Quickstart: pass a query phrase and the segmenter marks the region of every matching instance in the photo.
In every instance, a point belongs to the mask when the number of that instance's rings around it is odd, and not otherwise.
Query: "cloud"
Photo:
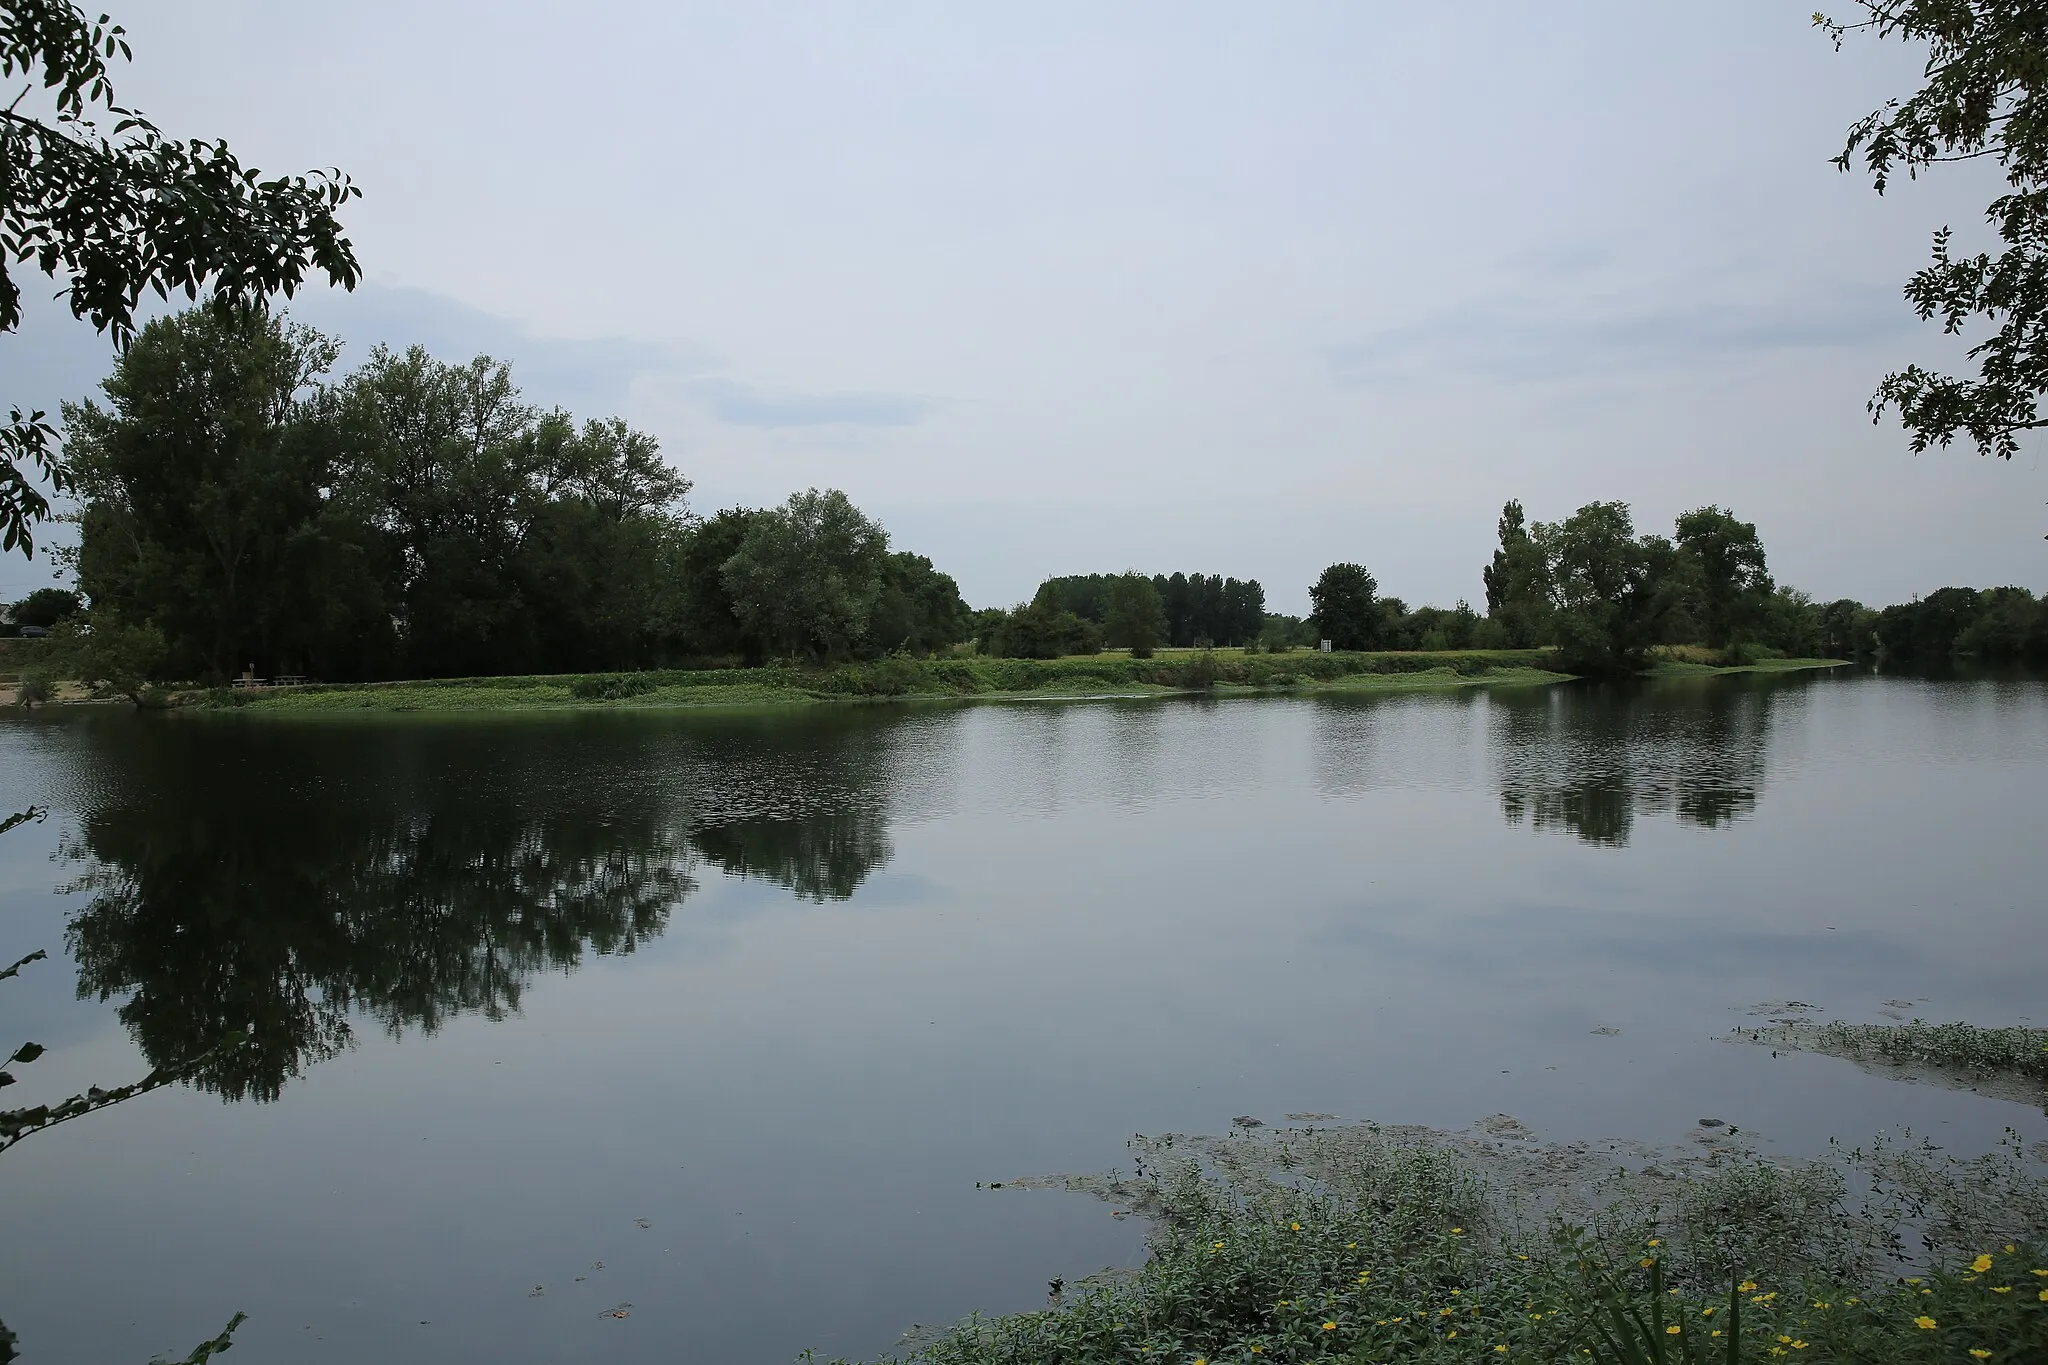
[[[1330,372],[1343,383],[1363,387],[1407,387],[1426,377],[1460,381],[1478,378],[1511,383],[1590,378],[1677,368],[1709,361],[1783,352],[1860,347],[1876,339],[1908,332],[1917,324],[1907,308],[1881,291],[1861,291],[1853,302],[1784,300],[1767,303],[1704,303],[1699,306],[1575,315],[1561,307],[1525,300],[1464,306],[1323,348]]]
[[[876,427],[903,427],[917,424],[934,409],[932,402],[911,396],[881,393],[809,394],[767,391],[724,380],[698,379],[679,386],[719,420],[734,425],[774,429],[838,425]]]
[[[626,410],[636,380],[704,370],[714,359],[708,352],[624,337],[563,338],[538,335],[518,323],[429,290],[365,283],[352,293],[329,289],[303,295],[289,305],[293,316],[341,339],[347,345],[343,368],[360,364],[378,343],[399,351],[417,343],[442,361],[461,362],[483,353],[510,364],[526,400],[545,407],[562,406],[583,417],[618,415]]]

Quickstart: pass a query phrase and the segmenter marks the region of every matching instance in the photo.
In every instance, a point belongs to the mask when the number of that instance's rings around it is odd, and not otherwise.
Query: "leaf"
[[[47,1049],[42,1045],[32,1042],[27,1042],[20,1046],[8,1060],[11,1062],[30,1063],[38,1059]]]

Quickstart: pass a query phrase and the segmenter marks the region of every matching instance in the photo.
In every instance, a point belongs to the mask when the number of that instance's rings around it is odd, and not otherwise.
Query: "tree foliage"
[[[1754,524],[1739,521],[1733,514],[1714,505],[1682,513],[1675,521],[1675,540],[1684,582],[1681,590],[1688,593],[1706,643],[1724,649],[1736,646],[1753,631],[1767,609],[1774,587],[1767,567],[1766,556]]]
[[[117,104],[109,63],[131,56],[124,30],[104,16],[94,20],[66,0],[8,0],[0,6],[0,79],[25,82],[0,112],[0,331],[14,331],[21,319],[21,286],[12,269],[24,264],[64,284],[59,293],[74,314],[125,347],[135,330],[134,313],[146,292],[237,301],[296,291],[313,274],[352,289],[361,272],[334,213],[359,191],[338,171],[270,178],[242,165],[223,142],[169,138],[141,114]],[[70,482],[45,413],[14,406],[0,430],[0,550],[33,551],[33,525],[50,514],[36,475],[60,493]]]
[[[867,645],[888,562],[887,538],[880,526],[859,512],[842,491],[809,489],[755,519],[736,553],[725,564],[721,575],[742,625],[759,635],[776,654],[815,661],[852,657]]]
[[[1322,637],[1330,640],[1337,650],[1369,650],[1382,646],[1385,618],[1377,598],[1377,582],[1371,573],[1358,564],[1342,563],[1327,566],[1310,592],[1313,620]]]
[[[1546,641],[1550,625],[1550,586],[1546,556],[1533,540],[1526,526],[1524,508],[1518,500],[1507,501],[1498,523],[1499,547],[1482,573],[1489,617],[1500,624],[1505,643],[1513,647],[1530,647]]]
[[[1914,177],[1935,164],[1983,159],[1997,165],[2008,187],[1985,211],[2003,246],[1997,251],[1957,254],[1947,225],[1934,233],[1932,262],[1909,278],[1904,296],[1923,320],[1939,319],[1945,333],[1958,334],[1975,321],[1993,329],[1967,352],[1977,374],[1953,377],[1912,364],[1885,377],[1870,403],[1874,421],[1895,409],[1917,453],[1966,433],[1981,453],[2011,459],[2020,433],[2045,425],[2038,404],[2048,385],[2048,9],[2036,0],[1859,0],[1857,20],[1837,21],[1816,13],[1814,19],[1840,46],[1851,32],[1927,45],[1922,86],[1853,123],[1835,165],[1847,172],[1860,163],[1880,194],[1899,173]]]
[[[1134,658],[1148,658],[1166,637],[1168,622],[1161,596],[1152,580],[1133,570],[1108,579],[1104,623],[1104,640],[1110,645],[1128,649]]]

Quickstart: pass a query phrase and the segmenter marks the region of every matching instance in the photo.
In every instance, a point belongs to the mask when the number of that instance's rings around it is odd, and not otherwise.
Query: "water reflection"
[[[72,886],[92,897],[66,931],[81,998],[123,999],[117,1013],[153,1066],[196,1064],[188,1079],[228,1099],[272,1100],[307,1067],[347,1049],[366,1021],[392,1035],[435,1031],[458,1015],[509,1016],[537,974],[575,969],[589,955],[625,954],[662,931],[697,888],[702,865],[773,883],[814,904],[847,899],[890,859],[887,743],[872,726],[756,742],[743,730],[694,735],[613,727],[537,734],[524,746],[459,732],[280,733],[255,746],[238,736],[232,766],[217,762],[199,728],[165,725],[105,753],[118,769],[94,775],[103,797],[83,810],[63,855],[83,867]]]
[[[1595,846],[1621,847],[1630,842],[1638,817],[1671,814],[1682,824],[1711,829],[1724,828],[1752,814],[1764,783],[1772,707],[1789,699],[1771,695],[1805,683],[1766,678],[1724,678],[1698,683],[1558,687],[1496,692],[1489,698],[1489,739],[1500,783],[1502,814],[1509,824],[1568,834]]]

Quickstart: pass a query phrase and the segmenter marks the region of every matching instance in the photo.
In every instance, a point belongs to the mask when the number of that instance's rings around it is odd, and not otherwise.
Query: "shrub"
[[[577,678],[570,683],[570,694],[574,699],[592,701],[616,701],[644,695],[656,689],[657,681],[645,674],[624,674],[620,675],[596,675]]]
[[[16,690],[16,704],[25,708],[50,702],[54,698],[55,690],[54,681],[46,670],[32,669],[23,672]]]

